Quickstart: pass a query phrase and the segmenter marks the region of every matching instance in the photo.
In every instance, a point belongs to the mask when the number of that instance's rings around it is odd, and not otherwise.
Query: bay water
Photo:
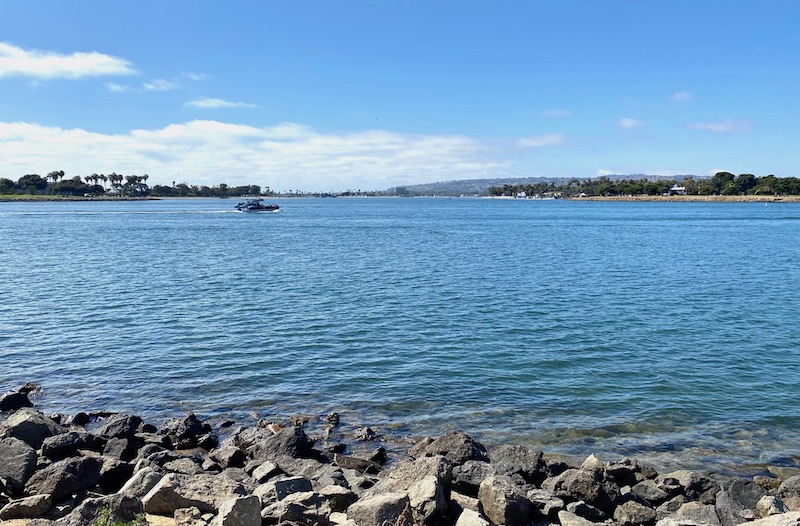
[[[342,433],[367,424],[391,442],[459,427],[490,446],[511,442],[575,455],[594,453],[609,459],[631,454],[662,466],[737,468],[766,464],[797,466],[800,453],[800,294],[800,204],[784,203],[637,203],[426,198],[277,199],[284,211],[275,215],[235,213],[231,199],[184,199],[132,202],[70,202],[0,203],[0,389],[7,390],[35,380],[46,388],[36,405],[45,412],[129,411],[155,423],[193,411],[203,418],[251,423],[260,418],[281,419],[300,412],[318,418],[334,410],[342,416]]]

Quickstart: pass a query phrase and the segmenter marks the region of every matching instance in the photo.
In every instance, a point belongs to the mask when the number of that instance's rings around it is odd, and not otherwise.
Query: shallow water
[[[9,389],[34,379],[47,389],[37,402],[45,412],[105,409],[134,412],[157,422],[191,409],[204,417],[248,419],[339,411],[346,427],[367,424],[390,438],[460,427],[489,444],[515,442],[575,454],[594,452],[609,458],[631,453],[663,465],[796,464],[800,423],[798,298],[800,205],[739,203],[627,203],[461,199],[291,199],[280,201],[283,213],[260,215],[231,212],[234,200],[203,199],[138,202],[0,203],[0,388]]]

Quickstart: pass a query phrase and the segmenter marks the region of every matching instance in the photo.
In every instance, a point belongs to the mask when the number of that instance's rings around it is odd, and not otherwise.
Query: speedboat
[[[246,201],[240,202],[235,205],[235,209],[236,209],[242,212],[280,212],[280,207],[276,204],[264,204],[262,198],[256,198],[254,199],[247,199]]]

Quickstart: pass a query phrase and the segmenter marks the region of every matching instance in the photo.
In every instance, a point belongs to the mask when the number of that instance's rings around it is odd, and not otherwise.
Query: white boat
[[[280,207],[276,204],[264,204],[262,198],[257,198],[253,199],[248,199],[245,201],[236,204],[234,208],[241,212],[280,212]]]

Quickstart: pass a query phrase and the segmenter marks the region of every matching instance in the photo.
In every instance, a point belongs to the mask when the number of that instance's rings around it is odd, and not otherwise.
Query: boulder
[[[578,516],[565,510],[561,510],[563,511],[558,512],[558,521],[561,526],[596,526],[596,524],[584,518]]]
[[[657,506],[669,499],[669,494],[660,488],[653,479],[648,479],[638,483],[632,487],[631,492],[637,497],[643,499],[652,504]]]
[[[464,509],[458,516],[455,526],[491,526],[489,522],[481,515],[476,511]]]
[[[533,451],[524,446],[512,445],[506,445],[492,450],[490,454],[491,460],[491,464],[497,474],[512,476],[512,478],[520,477],[523,482],[538,485],[546,478],[545,468],[542,458],[543,453],[540,451]]]
[[[125,495],[143,499],[152,488],[159,482],[163,475],[158,473],[149,467],[145,467],[138,471],[119,489],[118,493]]]
[[[417,523],[427,523],[434,517],[438,517],[444,515],[448,509],[444,486],[440,478],[436,476],[430,475],[410,485],[408,489],[408,495],[413,517]]]
[[[703,504],[713,504],[720,489],[719,485],[708,477],[692,471],[684,470],[680,470],[657,477],[657,482],[660,488],[668,493],[672,496],[678,493],[682,493],[691,501],[699,501]]]
[[[51,495],[47,494],[35,495],[17,500],[13,500],[0,509],[0,520],[22,519],[27,518],[33,518],[42,516],[49,511],[53,503],[53,499]]]
[[[627,485],[634,486],[642,481],[656,478],[657,472],[649,466],[642,465],[638,459],[624,458],[619,460],[607,463],[605,467],[605,473],[612,477],[618,485],[623,486]]]
[[[334,512],[343,512],[358,499],[354,492],[340,485],[328,485],[323,487],[319,490],[319,494],[325,498]]]
[[[778,495],[783,498],[796,497],[800,497],[800,475],[796,475],[788,478],[782,482],[778,489]]]
[[[528,492],[527,497],[532,503],[534,507],[540,511],[540,513],[554,522],[557,521],[559,511],[567,509],[564,500],[554,496],[545,490],[539,489],[533,489]]]
[[[106,439],[119,438],[128,438],[130,439],[134,437],[139,427],[143,422],[140,417],[132,415],[114,415],[107,420],[96,432],[96,434]]]
[[[142,503],[139,499],[123,495],[116,494],[108,496],[88,499],[84,501],[67,516],[57,522],[61,526],[78,526],[93,525],[102,520],[102,524],[116,524],[134,521],[143,514]]]
[[[317,526],[328,526],[330,522],[331,509],[326,499],[316,492],[301,492],[291,494],[282,500],[266,507],[261,512],[261,518],[268,524],[313,524]]]
[[[482,481],[490,476],[497,474],[492,464],[482,461],[475,461],[471,460],[463,463],[452,468],[452,479],[451,483],[453,489],[473,497],[477,496],[479,486]]]
[[[596,479],[591,472],[574,469],[569,469],[556,477],[546,480],[542,487],[550,492],[555,496],[563,499],[568,502],[581,500],[608,513],[612,512],[619,490],[613,483]]]
[[[142,500],[145,512],[158,515],[172,515],[175,510],[194,506],[205,513],[216,513],[223,502],[232,498],[246,494],[242,484],[223,477],[202,474],[196,475],[187,475],[170,473],[163,477],[145,496]]]
[[[312,489],[311,481],[303,477],[291,477],[276,481],[275,486],[276,496],[278,501],[282,500],[287,496],[293,493],[304,492],[310,492]]]
[[[347,510],[347,517],[355,522],[357,526],[373,526],[387,524],[391,525],[400,524],[410,524],[412,520],[409,498],[405,492],[389,493],[363,498],[351,505]]]
[[[101,457],[102,463],[98,485],[104,493],[115,493],[133,476],[133,465],[114,459],[105,457]]]
[[[36,468],[38,460],[38,455],[34,449],[26,443],[16,438],[4,438],[0,440],[0,479],[4,479],[14,493],[21,491],[25,484]]]
[[[569,512],[584,518],[593,522],[603,522],[606,518],[606,514],[601,510],[582,501],[576,501],[578,502],[573,502],[566,505],[566,510]]]
[[[192,475],[204,473],[202,466],[193,458],[185,457],[166,462],[163,466],[164,469],[169,472],[179,473],[188,475]]]
[[[165,423],[159,431],[160,434],[168,436],[176,449],[188,449],[200,446],[204,442],[208,441],[211,430],[210,426],[200,421],[194,413],[190,413],[184,418],[173,419]]]
[[[682,519],[687,519],[699,525],[712,526],[722,526],[718,516],[714,505],[708,504],[704,504],[694,501],[682,505],[677,512],[677,516]]]
[[[718,516],[723,526],[733,526],[747,521],[746,517],[750,516],[750,520],[752,520],[756,506],[760,499],[766,495],[766,490],[751,480],[743,479],[735,479],[724,489],[718,492],[715,501]]]
[[[301,426],[282,428],[276,435],[272,435],[256,443],[247,450],[250,455],[256,459],[272,460],[276,458],[283,457],[299,458],[308,456],[311,452],[314,441],[308,437]]]
[[[451,464],[462,464],[469,460],[490,461],[486,448],[481,444],[462,431],[449,431],[431,442],[419,451],[415,451],[416,456],[434,456],[439,455],[444,456]]]
[[[39,494],[51,494],[56,501],[63,499],[76,492],[94,487],[99,482],[102,462],[99,458],[91,457],[80,457],[67,459],[52,464],[32,475],[25,486],[25,492],[30,495]]]
[[[755,509],[757,516],[763,518],[779,514],[786,513],[789,511],[786,507],[782,500],[778,497],[770,495],[764,495],[756,504]]]
[[[29,399],[27,393],[23,393],[18,391],[12,391],[0,395],[0,411],[6,412],[19,410],[20,408],[33,407],[33,403]]]
[[[100,437],[83,431],[70,431],[45,438],[41,447],[42,455],[54,461],[62,460],[68,457],[76,456],[80,450],[87,450],[97,452],[102,452],[106,441]]]
[[[622,526],[633,526],[647,524],[653,524],[657,518],[657,514],[656,510],[652,508],[639,503],[635,501],[627,501],[616,507],[613,517],[615,522]]]
[[[137,457],[137,449],[133,441],[127,438],[120,437],[118,438],[112,438],[108,439],[105,446],[102,451],[104,456],[113,458],[124,461],[130,461]]]
[[[800,522],[800,512],[788,512],[782,514],[774,515],[769,517],[756,520],[748,523],[747,526],[797,526]]]
[[[261,507],[260,500],[253,495],[242,497],[237,497],[227,500],[220,505],[219,512],[213,526],[261,526]]]
[[[203,515],[201,511],[195,507],[190,507],[188,508],[182,508],[175,511],[173,517],[175,526],[208,526],[208,522],[203,519]]]
[[[450,463],[442,456],[421,457],[415,460],[401,463],[392,469],[387,471],[374,487],[369,489],[368,494],[373,495],[384,493],[407,492],[413,485],[429,476],[435,477],[443,486],[444,492],[449,492],[449,487],[452,475]]]
[[[247,458],[243,451],[237,447],[233,446],[224,446],[209,453],[209,458],[216,462],[223,470],[230,467],[243,468],[247,459]]]
[[[339,453],[334,453],[333,457],[333,461],[336,465],[346,469],[354,469],[364,473],[377,474],[382,470],[382,466],[378,463],[374,461],[353,456],[344,455]]]
[[[516,486],[511,478],[507,476],[495,476],[487,477],[480,485],[478,496],[483,513],[492,523],[507,525],[527,524],[532,505],[525,494]]]
[[[64,428],[43,414],[31,408],[21,408],[13,414],[4,422],[0,426],[0,436],[14,438],[21,440],[33,448],[38,450],[46,438],[65,432]]]
[[[274,476],[281,472],[280,470],[274,462],[268,461],[262,461],[251,473],[252,478],[260,483],[264,482]]]

